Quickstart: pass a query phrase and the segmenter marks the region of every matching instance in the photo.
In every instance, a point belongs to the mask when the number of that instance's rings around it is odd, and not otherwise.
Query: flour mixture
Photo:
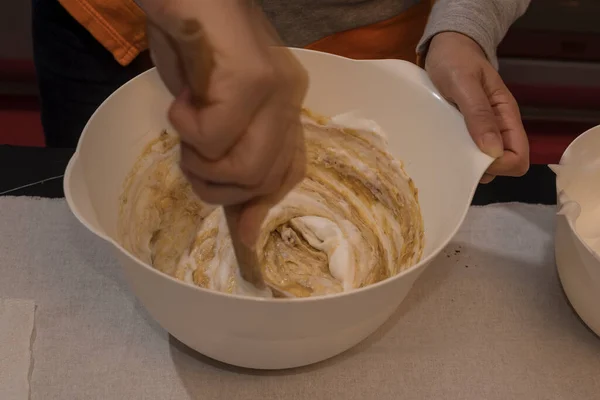
[[[311,116],[307,111],[303,117],[307,149],[308,167],[306,179],[267,215],[257,246],[257,252],[267,284],[290,297],[318,296],[348,291],[381,281],[417,263],[422,255],[424,243],[423,223],[415,187],[403,169],[402,164],[388,153],[385,137],[371,121],[342,118],[329,119]],[[259,291],[240,277],[222,208],[205,204],[195,196],[178,166],[179,144],[177,136],[164,131],[160,137],[148,145],[136,163],[124,185],[119,218],[119,234],[121,245],[154,268],[188,283],[223,292],[272,298],[271,290]]]

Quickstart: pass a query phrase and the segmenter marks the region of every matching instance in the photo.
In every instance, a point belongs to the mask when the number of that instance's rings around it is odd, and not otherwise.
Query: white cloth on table
[[[513,204],[473,208],[453,242],[423,274],[404,303],[385,326],[359,346],[325,363],[291,371],[269,372],[246,371],[209,361],[179,344],[149,317],[129,290],[110,247],[90,233],[72,217],[64,201],[23,198],[0,198],[0,293],[3,298],[32,298],[37,306],[31,389],[31,400],[100,399],[162,399],[276,399],[280,400],[311,399],[458,399],[462,400],[531,399],[597,399],[600,392],[600,341],[579,320],[566,301],[556,274],[553,251],[554,207]]]

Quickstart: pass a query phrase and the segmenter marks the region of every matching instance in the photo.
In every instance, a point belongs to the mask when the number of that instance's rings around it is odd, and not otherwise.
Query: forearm
[[[447,31],[459,32],[470,37],[480,45],[493,65],[498,66],[496,51],[497,47],[506,34],[509,28],[524,13],[532,0],[438,0],[434,6],[424,34],[418,46],[417,51],[422,57],[428,49],[430,41],[436,34]]]

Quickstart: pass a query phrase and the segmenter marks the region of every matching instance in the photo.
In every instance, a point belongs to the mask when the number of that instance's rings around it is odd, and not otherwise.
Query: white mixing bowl
[[[558,205],[560,211],[557,220],[555,243],[555,254],[559,276],[565,292],[571,304],[580,317],[596,334],[600,335],[600,254],[590,247],[590,238],[586,241],[582,236],[591,238],[595,243],[600,243],[600,125],[584,133],[573,142],[564,153],[557,171],[557,190],[559,194]]]
[[[356,291],[327,297],[283,300],[265,300],[222,294],[183,283],[159,272],[124,250],[117,242],[118,201],[124,179],[144,146],[169,125],[166,112],[172,98],[161,82],[155,70],[148,71],[127,83],[102,104],[85,127],[76,152],[69,164],[65,177],[65,192],[68,203],[76,217],[90,230],[113,245],[133,290],[152,316],[177,339],[208,357],[237,366],[261,369],[281,369],[311,364],[339,354],[360,342],[380,327],[398,307],[419,275],[455,234],[464,219],[478,181],[492,160],[479,151],[468,134],[462,116],[438,94],[424,71],[409,63],[395,60],[375,61],[357,61],[313,51],[292,50],[309,72],[311,82],[306,107],[320,114],[333,115],[355,110],[379,123],[390,136],[391,152],[403,161],[418,189],[425,225],[426,245],[423,260],[417,265],[390,279]]]

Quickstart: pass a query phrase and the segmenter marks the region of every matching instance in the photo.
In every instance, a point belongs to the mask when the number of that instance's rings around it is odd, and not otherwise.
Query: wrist
[[[431,40],[428,53],[430,53],[439,49],[449,48],[459,46],[464,49],[469,49],[485,58],[487,57],[484,50],[477,41],[462,33],[450,31],[444,31],[435,35]]]

